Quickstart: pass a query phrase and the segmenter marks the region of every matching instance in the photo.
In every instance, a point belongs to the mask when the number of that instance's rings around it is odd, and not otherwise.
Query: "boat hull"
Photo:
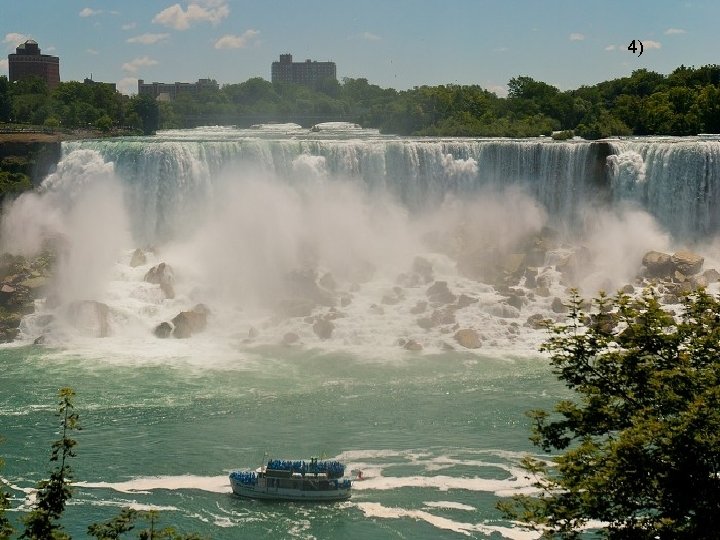
[[[255,485],[249,485],[231,480],[232,490],[235,495],[246,498],[270,500],[291,501],[324,502],[331,502],[348,500],[351,496],[351,488],[340,488],[328,490],[306,490],[277,487],[269,487],[263,483],[259,483]]]

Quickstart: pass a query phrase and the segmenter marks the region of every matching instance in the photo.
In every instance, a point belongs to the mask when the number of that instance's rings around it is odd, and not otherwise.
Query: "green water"
[[[77,392],[76,408],[84,429],[77,434],[78,456],[72,462],[78,485],[67,513],[65,527],[76,538],[84,538],[87,523],[107,519],[125,505],[161,508],[162,523],[217,538],[478,538],[528,538],[502,520],[494,507],[499,495],[527,484],[515,477],[521,452],[534,450],[528,440],[528,422],[523,413],[530,408],[549,407],[564,393],[541,358],[519,359],[462,355],[408,356],[405,360],[384,362],[286,349],[253,350],[252,361],[231,358],[204,368],[202,358],[192,361],[172,359],[137,365],[28,347],[0,349],[0,432],[6,441],[0,448],[7,464],[0,474],[13,486],[14,506],[25,500],[24,492],[49,470],[49,444],[57,437],[56,392],[61,386],[72,386]],[[226,474],[234,468],[255,468],[266,452],[273,457],[302,459],[316,454],[344,460],[350,468],[362,468],[368,480],[356,483],[351,502],[319,505],[242,500],[232,496]]]

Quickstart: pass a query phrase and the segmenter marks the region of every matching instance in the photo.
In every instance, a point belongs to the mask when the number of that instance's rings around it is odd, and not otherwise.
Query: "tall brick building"
[[[54,89],[60,83],[59,66],[59,57],[42,54],[37,42],[33,40],[28,40],[16,48],[16,53],[8,54],[9,81],[13,82],[25,79],[34,76],[41,78],[45,81],[49,89]]]
[[[272,63],[271,68],[271,79],[273,83],[278,82],[282,82],[298,84],[314,87],[318,85],[321,81],[329,79],[337,81],[335,62],[320,62],[308,60],[304,62],[292,62],[292,54],[280,54],[280,60]]]

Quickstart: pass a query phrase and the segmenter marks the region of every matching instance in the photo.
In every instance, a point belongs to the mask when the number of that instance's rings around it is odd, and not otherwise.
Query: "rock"
[[[423,313],[426,311],[428,304],[427,302],[420,301],[413,307],[409,309],[410,313],[415,315]]]
[[[349,295],[343,295],[340,299],[340,303],[341,307],[345,307],[349,305],[352,301],[352,297]]]
[[[519,310],[526,304],[526,300],[524,296],[516,295],[512,295],[506,298],[507,304]]]
[[[630,295],[634,293],[635,292],[635,288],[631,284],[627,284],[621,288],[620,291],[621,293]]]
[[[539,274],[539,268],[535,267],[527,267],[524,272],[525,282],[525,287],[530,288],[534,288],[537,286],[536,279]]]
[[[281,343],[286,346],[289,346],[299,342],[299,336],[295,333],[291,332],[287,332],[289,333],[284,334]]]
[[[173,328],[171,324],[167,322],[161,322],[154,330],[154,335],[159,338],[163,339],[168,338],[172,334]]]
[[[307,317],[311,315],[316,306],[314,302],[308,299],[302,298],[290,298],[282,300],[276,307],[275,312],[279,315],[287,318],[294,317]]]
[[[687,278],[684,274],[677,270],[673,272],[672,278],[674,282],[679,283],[684,283],[687,279]]]
[[[479,336],[475,330],[471,329],[461,329],[454,334],[454,338],[460,346],[470,349],[475,349],[480,348],[482,344],[480,340]]]
[[[158,284],[168,300],[175,298],[174,284],[175,282],[174,274],[171,266],[163,262],[149,270],[144,277],[144,281],[154,284]]]
[[[194,334],[205,330],[207,323],[207,318],[210,312],[208,308],[203,304],[198,304],[189,311],[182,312],[172,319],[174,337],[183,339],[191,337]]]
[[[666,304],[676,304],[679,302],[679,298],[675,295],[671,294],[665,294],[660,298],[661,303]]]
[[[705,278],[709,284],[716,282],[720,280],[720,272],[714,269],[709,269],[702,273]]]
[[[553,281],[552,277],[549,273],[545,272],[545,273],[538,275],[535,280],[537,289],[543,288],[547,288],[549,289],[552,285]]]
[[[540,329],[547,328],[548,324],[548,320],[541,314],[534,314],[527,318],[526,325],[534,329]]]
[[[450,308],[445,308],[443,309],[435,309],[431,315],[431,319],[433,326],[447,325],[451,325],[456,323],[454,309]]]
[[[387,305],[396,305],[402,301],[404,297],[404,294],[401,288],[397,287],[394,287],[392,292],[384,294],[381,300],[381,303]]]
[[[708,280],[705,278],[704,273],[700,275],[696,275],[692,276],[689,280],[691,285],[694,289],[701,288],[707,288],[709,284]]]
[[[457,301],[457,305],[459,309],[467,307],[473,304],[478,302],[478,299],[465,294],[460,294]]]
[[[505,303],[501,303],[499,304],[493,304],[485,308],[486,312],[494,316],[504,318],[518,318],[520,315],[520,311],[516,308]]]
[[[704,258],[692,252],[685,250],[681,250],[672,255],[671,260],[676,270],[687,276],[691,276],[700,272],[704,263]]]
[[[559,297],[555,297],[552,302],[551,306],[552,312],[560,314],[569,312],[568,311],[568,306],[564,305],[562,301]]]
[[[146,256],[144,252],[138,248],[133,253],[129,264],[133,268],[147,264],[147,260]]]
[[[451,293],[448,287],[447,282],[443,281],[437,281],[427,289],[426,294],[430,302],[438,304],[447,304],[454,303],[456,299],[455,295]]]
[[[336,283],[332,274],[328,272],[323,275],[318,281],[318,285],[323,288],[333,292],[335,291],[337,287]]]
[[[409,351],[421,351],[423,350],[423,346],[419,343],[412,339],[408,339],[403,346],[403,348]]]
[[[537,296],[544,297],[549,297],[551,294],[550,290],[547,286],[543,286],[541,287],[537,287],[534,292]]]
[[[372,304],[370,307],[370,312],[375,315],[384,315],[384,309],[383,307],[376,304]]]
[[[95,301],[81,301],[74,302],[68,306],[67,313],[70,324],[87,335],[103,338],[111,335],[111,331],[109,321],[109,308],[106,304]]]
[[[36,338],[33,342],[34,345],[42,345],[46,343],[47,341],[47,336],[44,334]]]
[[[31,290],[41,290],[46,287],[49,281],[48,277],[42,276],[35,276],[22,281],[19,284],[19,286],[26,287]]]
[[[313,325],[313,330],[315,333],[321,340],[325,340],[330,338],[334,329],[334,324],[326,319],[318,319]]]
[[[653,251],[649,251],[642,257],[642,264],[646,267],[648,277],[665,277],[669,275],[673,269],[673,263],[670,255],[661,252]]]
[[[0,289],[0,292],[6,294],[10,294],[15,293],[16,289],[16,288],[12,286],[4,283]]]
[[[259,331],[254,327],[252,325],[248,331],[248,339],[253,340],[257,338],[259,335]]]
[[[413,262],[412,271],[420,277],[423,284],[426,284],[432,282],[434,278],[433,275],[433,270],[432,263],[426,259],[420,256],[416,256]]]
[[[418,326],[426,330],[428,330],[432,328],[433,327],[433,323],[430,317],[424,317],[417,319],[417,322]]]

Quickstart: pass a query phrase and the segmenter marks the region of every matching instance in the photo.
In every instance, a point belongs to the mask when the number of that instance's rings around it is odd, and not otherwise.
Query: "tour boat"
[[[312,457],[310,461],[270,459],[266,465],[254,471],[232,471],[229,476],[233,492],[238,496],[259,499],[298,501],[337,501],[350,499],[351,493],[351,479],[344,477],[345,465],[337,461],[324,461]]]

